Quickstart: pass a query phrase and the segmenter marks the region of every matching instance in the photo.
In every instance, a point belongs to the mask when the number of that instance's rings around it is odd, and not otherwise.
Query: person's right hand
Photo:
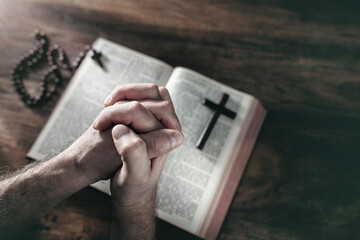
[[[111,180],[111,186],[113,213],[113,219],[111,239],[151,239],[154,235],[154,214],[156,195],[156,187],[168,152],[183,142],[180,123],[175,113],[169,94],[166,89],[152,84],[132,84],[119,86],[111,93],[105,102],[106,109],[102,112],[94,122],[93,127],[101,133],[109,131],[113,127],[111,131],[113,140],[118,156],[120,155],[122,164]]]

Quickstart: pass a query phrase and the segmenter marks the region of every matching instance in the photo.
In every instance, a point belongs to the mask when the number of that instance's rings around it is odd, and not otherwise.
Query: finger
[[[130,100],[151,99],[156,99],[160,100],[161,98],[158,86],[155,84],[147,83],[143,83],[141,84],[138,83],[134,84],[130,84],[120,85],[113,90],[108,96],[105,100],[104,103],[105,106],[109,106],[120,100]]]
[[[173,105],[171,101],[156,101],[158,102],[152,101],[145,101],[140,103],[146,108],[154,115],[157,120],[161,122],[164,127],[172,129],[177,129],[175,130],[181,131],[181,125],[179,120],[175,112]]]
[[[165,154],[159,157],[155,158],[152,159],[151,170],[151,174],[153,179],[157,179],[157,181],[160,177],[164,166],[167,158],[168,154]]]
[[[139,136],[143,139],[146,144],[147,150],[147,154],[150,159],[161,156],[168,153],[182,144],[184,140],[184,137],[181,132],[171,129],[160,129],[155,131],[154,131],[144,134],[139,134]]]
[[[124,125],[119,124],[115,126],[112,130],[112,134],[115,146],[123,161],[122,172],[125,168],[125,170],[129,176],[134,177],[136,180],[147,179],[146,176],[150,173],[151,165],[151,161],[148,156],[145,142],[135,133],[128,128]]]
[[[171,101],[171,99],[170,95],[168,91],[165,87],[159,87],[159,92],[161,99],[167,101]]]
[[[145,133],[151,131],[163,128],[160,122],[155,118],[153,114],[140,103],[136,101],[126,103],[122,104],[115,104],[111,106],[104,109],[95,120],[93,124],[93,128],[100,131],[105,130],[114,125],[119,124],[129,125],[134,131],[139,132]]]
[[[170,111],[172,114],[170,118],[166,118],[166,116],[163,117],[165,117],[164,122],[164,124],[171,124],[173,128],[178,130],[181,131],[181,125],[175,111],[170,95],[168,91],[165,87],[159,87],[159,89],[160,95],[162,100],[166,102],[170,102],[171,104],[170,108],[171,107]]]
[[[139,102],[154,115],[157,120],[160,121],[165,128],[175,129],[179,131],[181,131],[181,126],[178,118],[175,112],[173,107],[172,102],[168,101],[154,100],[140,100]],[[119,101],[118,104],[123,104],[129,102],[127,101]]]

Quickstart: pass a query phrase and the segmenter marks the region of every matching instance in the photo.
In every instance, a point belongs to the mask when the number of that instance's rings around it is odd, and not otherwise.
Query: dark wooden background
[[[97,1],[33,0],[26,1],[12,0],[0,0],[0,167],[2,173],[18,168],[26,164],[25,155],[46,121],[59,96],[42,108],[30,109],[24,106],[11,86],[9,71],[18,58],[33,47],[30,36],[34,29],[41,28],[47,33],[52,41],[63,47],[72,60],[88,44],[101,36],[160,59],[174,66],[185,66],[259,98],[269,112],[243,179],[240,184],[220,233],[219,239],[360,239],[360,233],[360,19],[360,1],[313,0],[291,1],[284,0],[212,1],[172,1],[116,0]],[[26,239],[108,239],[111,217],[109,197],[87,187],[60,204],[42,219],[33,229],[26,233]],[[190,235],[165,223],[159,222],[159,239],[196,239]]]

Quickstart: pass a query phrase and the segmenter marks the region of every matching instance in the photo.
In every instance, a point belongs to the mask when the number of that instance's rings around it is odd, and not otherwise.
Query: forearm
[[[155,216],[156,194],[156,190],[147,197],[139,200],[141,201],[139,202],[125,206],[120,204],[112,199],[112,207],[113,217],[111,231],[111,240],[129,239],[138,240],[136,239],[146,240],[155,239]]]
[[[41,216],[48,211],[58,203],[77,191],[89,184],[88,181],[81,172],[81,167],[74,161],[74,157],[70,154],[70,151],[64,151],[57,156],[49,160],[30,164],[17,172],[11,174],[0,181],[0,233],[12,231],[14,226],[21,226]]]

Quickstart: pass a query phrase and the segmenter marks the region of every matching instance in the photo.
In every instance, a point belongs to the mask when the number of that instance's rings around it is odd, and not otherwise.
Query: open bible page
[[[29,152],[28,156],[36,160],[42,159],[46,156],[57,152],[77,139],[92,123],[96,117],[104,107],[103,102],[107,95],[119,84],[140,82],[143,83],[155,83],[159,85],[164,85],[172,71],[172,67],[158,60],[106,40],[100,38],[93,44],[93,48],[103,54],[101,60],[105,68],[101,68],[96,62],[91,59],[91,51],[89,52],[58,103],[44,128]]]
[[[177,226],[194,233],[198,233],[205,216],[215,195],[222,177],[229,164],[230,157],[242,128],[242,124],[248,113],[252,103],[253,97],[247,94],[237,91],[190,70],[183,68],[175,68],[166,86],[171,94],[175,109],[182,125],[185,141],[183,145],[169,154],[159,184],[158,203],[157,208],[159,217]],[[214,102],[219,103],[224,93],[229,94],[229,98],[225,105],[228,109],[237,113],[236,118],[231,119],[221,114],[202,151],[196,148],[196,143],[204,127],[214,111],[202,104],[202,99],[207,98]]]

